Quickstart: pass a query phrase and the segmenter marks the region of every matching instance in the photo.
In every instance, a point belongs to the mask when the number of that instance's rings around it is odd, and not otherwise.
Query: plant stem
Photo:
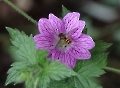
[[[113,68],[109,67],[104,67],[103,69],[113,72],[120,74],[120,70],[118,69]]]
[[[34,84],[34,88],[37,88],[38,80],[40,79],[37,78]]]
[[[37,21],[35,20],[24,12],[12,3],[8,0],[2,0],[9,5],[22,15],[29,20],[36,25],[37,25]]]

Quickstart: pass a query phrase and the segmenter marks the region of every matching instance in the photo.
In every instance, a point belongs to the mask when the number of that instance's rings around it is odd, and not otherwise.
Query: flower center
[[[66,37],[67,36],[62,33],[60,33],[58,37],[59,37],[59,40],[57,44],[57,47],[64,48],[66,47],[72,42],[70,38]]]

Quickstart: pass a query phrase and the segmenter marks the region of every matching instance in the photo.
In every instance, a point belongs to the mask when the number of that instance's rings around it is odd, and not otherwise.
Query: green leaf
[[[14,50],[14,54],[16,54],[17,58],[21,59],[21,61],[27,61],[31,63],[32,64],[34,64],[36,60],[35,56],[36,54],[36,50],[35,43],[31,34],[29,38],[24,32],[21,32],[16,29],[10,28],[11,27],[6,27],[6,28],[8,31],[11,37],[11,41],[14,46],[12,46],[13,50]]]
[[[74,76],[77,74],[70,68],[66,67],[67,66],[58,62],[60,61],[54,61],[50,63],[48,67],[47,66],[45,70],[46,72],[50,77],[51,79],[56,80],[61,80],[63,78]]]
[[[87,33],[88,28],[85,27],[83,31],[84,34],[88,34]]]
[[[75,76],[76,74],[72,69],[65,67],[67,66],[58,62],[60,61],[55,61],[51,62],[40,74],[39,77],[40,81],[39,79],[40,83],[40,87],[43,88],[47,88],[48,84],[50,83],[50,79],[54,80],[58,80],[58,81],[63,79],[67,77]]]
[[[47,60],[46,55],[47,55],[47,51],[43,50],[37,50],[36,53],[36,61],[40,66],[44,68],[47,64]]]
[[[5,83],[5,85],[7,85],[13,82],[16,82],[20,74],[21,73],[15,70],[13,70],[7,77],[7,79]]]
[[[31,65],[27,62],[16,62],[14,63],[10,66],[14,66],[10,68],[7,72],[7,74],[11,74],[12,71],[17,70],[19,71],[20,69],[24,68],[24,69],[30,66]]]
[[[75,88],[74,78],[72,77],[68,78],[67,78],[63,80],[57,81],[52,81],[49,86],[51,88]]]
[[[91,59],[82,61],[78,61],[76,67],[74,69],[78,74],[78,76],[74,78],[75,82],[76,88],[102,88],[99,86],[94,82],[92,82],[94,81],[90,79],[93,77],[98,77],[106,72],[102,69],[102,68],[106,66],[106,62],[107,54],[103,53],[102,54],[94,55],[93,55]]]
[[[101,40],[98,41],[95,41],[95,49],[94,47],[91,51],[92,54],[98,55],[96,54],[104,53],[108,47],[109,47],[113,44],[104,42]]]
[[[82,75],[78,75],[77,77],[74,77],[75,85],[76,88],[102,88],[102,87],[96,84],[92,79],[93,78],[88,78]]]
[[[106,72],[102,69],[106,66],[107,62],[106,64],[107,54],[106,52],[105,54],[105,50],[112,44],[108,44],[102,41],[96,41],[96,45],[94,49],[91,51],[92,55],[92,57],[88,60],[84,60],[78,61],[75,68],[74,67],[74,71],[78,73],[77,77],[74,77],[75,84],[76,88],[101,88],[100,86],[96,84],[93,80],[90,79],[94,77],[99,77],[101,75],[105,73]]]
[[[90,77],[98,77],[103,74],[106,73],[101,69],[106,66],[106,62],[107,54],[102,54],[100,55],[96,55],[92,56],[92,58],[88,60],[80,61],[79,60],[75,68],[75,72],[76,70],[77,72],[78,73],[85,76]]]
[[[7,85],[11,83],[14,82],[14,83],[19,83],[25,80],[25,78],[26,77],[25,74],[28,71],[28,68],[30,64],[28,62],[15,62],[15,63],[13,63],[11,66],[14,66],[9,69],[8,71],[7,74],[10,74],[8,76],[5,84]],[[24,75],[23,74],[24,74]],[[24,77],[23,77],[24,76]]]
[[[64,17],[67,13],[71,12],[69,10],[62,5],[62,17]]]
[[[32,72],[28,73],[27,74],[25,82],[25,88],[33,88],[34,82],[35,81],[32,74],[30,73]]]
[[[39,78],[39,87],[42,88],[47,88],[49,83],[50,83],[50,78],[47,73],[45,73],[44,71],[40,73]]]
[[[19,75],[17,80],[16,83],[20,83],[24,81],[25,81],[26,77],[27,77],[27,73],[25,72],[21,72],[21,74]]]

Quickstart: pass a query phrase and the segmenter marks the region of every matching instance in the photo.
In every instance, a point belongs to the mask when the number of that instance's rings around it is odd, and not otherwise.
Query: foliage
[[[106,49],[112,44],[108,44],[102,41],[95,41],[96,46],[95,47],[93,50],[91,50],[92,57],[88,60],[81,60],[77,61],[77,63],[74,69],[72,69],[65,66],[67,65],[62,64],[58,61],[51,61],[51,60],[46,58],[47,51],[43,50],[37,50],[35,44],[34,40],[32,35],[28,36],[23,32],[21,32],[16,29],[10,28],[11,27],[6,27],[10,35],[12,44],[13,44],[12,48],[11,48],[19,59],[21,60],[17,62],[15,62],[11,65],[12,67],[7,71],[8,76],[6,81],[6,85],[13,83],[17,84],[18,83],[25,82],[25,84],[26,88],[68,88],[103,88],[97,84],[94,80],[95,77],[101,77],[99,76],[103,74],[106,72],[102,69],[106,66],[106,60],[107,56]],[[63,5],[62,7],[63,11],[62,15],[64,16],[65,14],[69,12]],[[87,28],[84,32],[86,33],[87,32]]]
[[[69,10],[62,5],[62,17],[64,17],[67,13],[71,12]]]
[[[51,87],[49,88],[103,88],[97,84],[94,80],[93,78],[96,77],[101,77],[99,76],[103,74],[106,72],[102,69],[106,66],[107,53],[103,52],[112,44],[108,44],[102,41],[96,41],[96,47],[91,51],[92,55],[91,59],[87,60],[79,61],[78,60],[76,66],[73,70],[77,73],[77,76],[76,76],[62,80],[63,81],[53,82],[51,83]]]
[[[73,70],[67,67],[66,66],[66,65],[59,63],[59,61],[50,61],[46,59],[46,54],[47,52],[43,50],[38,50],[35,48],[35,44],[32,36],[29,36],[29,37],[23,32],[19,32],[16,28],[15,30],[11,28],[7,27],[7,29],[12,39],[11,40],[11,41],[14,46],[11,47],[14,48],[15,48],[15,54],[17,54],[18,58],[22,59],[22,60],[18,62],[14,62],[11,66],[13,66],[8,70],[7,74],[9,74],[6,81],[6,85],[7,85],[13,82],[16,84],[16,83],[20,83],[24,81],[26,86],[26,88],[31,88],[37,85],[38,87],[38,81],[39,83],[40,88],[47,88],[48,84],[49,84],[50,80],[60,80],[68,77],[75,76],[76,74]]]

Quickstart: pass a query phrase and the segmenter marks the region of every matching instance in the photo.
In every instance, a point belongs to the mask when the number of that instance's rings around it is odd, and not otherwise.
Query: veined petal
[[[34,40],[36,44],[36,47],[39,49],[45,49],[49,50],[54,48],[55,47],[54,42],[54,37],[49,35],[39,34],[34,36]]]
[[[77,39],[77,38],[81,36],[79,35],[81,35],[85,25],[85,21],[80,20],[79,23],[79,27],[70,31],[69,33],[68,31],[68,36],[72,39]]]
[[[61,60],[62,63],[66,64],[67,66],[71,68],[74,68],[76,63],[76,58],[72,56],[69,52],[64,54],[63,60]],[[64,60],[64,61],[63,61]]]
[[[49,34],[53,35],[54,34],[55,36],[54,26],[52,26],[50,21],[49,20],[45,18],[41,18],[38,23],[38,28],[41,34],[42,33],[43,33],[47,35]]]
[[[95,44],[93,40],[90,36],[85,34],[81,34],[81,35],[77,40],[76,38],[75,46],[87,49],[92,49],[95,45]]]
[[[79,20],[80,14],[76,12],[72,12],[74,13],[68,13],[63,19],[63,20],[65,27],[66,33],[67,33],[72,30],[78,28],[79,24]]]
[[[71,55],[75,55],[73,56],[77,59],[87,59],[91,58],[91,54],[88,50],[83,48],[79,48],[75,46],[72,48],[71,49]]]
[[[49,14],[49,20],[51,24],[54,28],[53,29],[55,32],[56,33],[58,34],[66,32],[65,31],[64,26],[62,20],[57,17],[53,14]]]
[[[53,50],[52,53],[52,60],[58,60],[62,63],[67,65],[68,67],[73,68],[75,66],[76,62],[76,58],[72,56],[69,52],[67,53],[63,52],[59,50]]]
[[[52,50],[52,60],[56,60],[60,59],[61,51],[60,51],[56,49]]]
[[[82,32],[85,26],[85,21],[81,20],[79,22],[79,27],[78,27],[80,31],[81,32]]]

